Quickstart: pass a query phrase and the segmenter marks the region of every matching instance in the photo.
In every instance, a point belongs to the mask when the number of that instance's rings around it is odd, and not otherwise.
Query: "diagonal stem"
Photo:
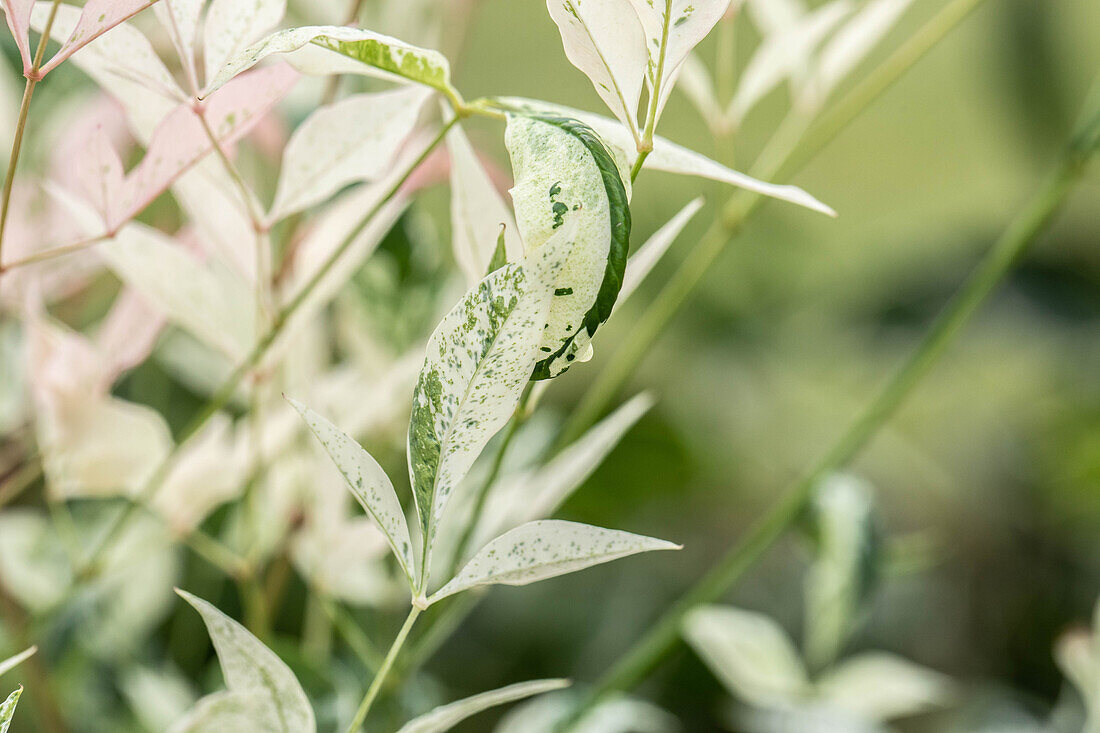
[[[416,620],[421,612],[420,608],[413,606],[403,625],[382,662],[362,700],[353,720],[347,729],[347,733],[357,733],[362,726],[368,714],[399,654]]]

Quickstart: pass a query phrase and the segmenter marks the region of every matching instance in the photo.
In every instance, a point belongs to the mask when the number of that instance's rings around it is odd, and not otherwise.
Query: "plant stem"
[[[30,71],[26,75],[25,87],[18,115],[8,167],[4,181],[0,206],[0,263],[2,263],[2,250],[15,174],[21,152],[23,139],[32,98],[37,84],[40,80],[39,72],[59,5],[61,0],[54,0],[36,50]]]
[[[140,506],[147,504],[168,476],[183,445],[204,426],[206,422],[229,402],[246,376],[259,363],[301,305],[387,202],[393,198],[411,175],[443,139],[455,120],[446,124],[379,201],[370,209],[361,221],[295,295],[275,316],[272,326],[202,408],[184,428],[175,449],[163,460],[151,477],[135,496],[132,503],[109,525],[102,538],[91,551],[80,573],[84,576],[93,571],[106,550],[116,542],[121,532]]]
[[[375,674],[380,670],[384,659],[382,655],[375,647],[346,609],[335,600],[326,596],[320,591],[315,590],[310,597],[317,599],[321,608],[329,618],[337,632],[343,637],[345,641],[367,670]]]
[[[629,689],[642,680],[678,642],[683,616],[694,607],[720,599],[800,515],[815,486],[831,473],[849,463],[889,419],[927,373],[982,304],[998,286],[1049,223],[1087,168],[1088,152],[1072,149],[1057,172],[1018,214],[938,318],[914,352],[834,446],[787,491],[784,499],[753,525],[747,534],[694,586],[675,603],[641,639],[603,676],[572,718],[571,724],[611,692]]]
[[[560,433],[556,445],[560,447],[574,440],[599,419],[667,325],[743,224],[764,200],[760,194],[738,189],[726,203],[720,218],[713,223],[627,335],[617,351],[595,378]],[[826,145],[862,111],[921,58],[983,0],[954,0],[928,22],[807,130],[805,114],[794,109],[782,123],[750,171],[752,176],[763,179],[787,178],[781,174],[799,168]],[[800,151],[798,166],[790,165],[796,146]]]
[[[421,611],[419,607],[413,606],[403,625],[381,664],[362,700],[353,720],[347,729],[347,733],[357,733],[363,725],[369,711],[408,636],[408,635]]]
[[[105,233],[96,236],[83,239],[71,244],[56,247],[36,253],[0,266],[0,275],[12,270],[52,259],[87,249],[95,245],[112,238],[111,234]]]

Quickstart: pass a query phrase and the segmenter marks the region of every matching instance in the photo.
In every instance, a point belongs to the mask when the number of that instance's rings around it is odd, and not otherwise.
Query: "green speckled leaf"
[[[508,421],[532,372],[538,353],[539,339],[549,311],[553,285],[560,272],[564,255],[574,245],[576,228],[573,224],[565,227],[543,247],[529,255],[523,266],[507,265],[495,271],[471,289],[438,326],[427,344],[426,356],[414,394],[408,437],[408,460],[413,493],[423,536],[421,587],[427,586],[432,542],[450,496],[491,437]]]
[[[19,699],[24,688],[20,687],[12,692],[0,706],[0,733],[7,733]]]
[[[333,460],[355,498],[382,530],[411,585],[415,586],[416,572],[411,540],[404,513],[392,482],[378,463],[354,440],[345,434],[329,421],[295,400],[288,401],[297,410]]]
[[[311,44],[324,48],[376,70],[434,88],[450,97],[458,95],[450,83],[450,68],[447,59],[437,51],[417,47],[394,38],[367,30],[341,26],[308,26],[279,31],[265,38],[228,60],[213,80],[207,93],[216,89],[244,70],[270,55],[290,53]],[[345,66],[334,61],[330,72],[344,70]],[[323,69],[313,62],[308,71],[315,73]]]
[[[512,192],[517,224],[528,251],[537,251],[567,220],[576,220],[577,240],[555,284],[555,295],[540,348],[543,355],[534,373],[534,379],[548,379],[565,371],[574,360],[580,360],[597,328],[609,317],[622,284],[629,246],[630,220],[627,191],[614,157],[589,126],[572,119],[547,115],[509,115],[506,140],[516,180]]]
[[[278,733],[310,733],[316,730],[315,717],[309,701],[293,673],[282,660],[242,626],[209,603],[181,590],[177,590],[178,594],[194,607],[201,615],[214,645],[229,693],[240,697],[231,705],[223,696],[218,699],[226,703],[226,714],[242,715],[246,709],[259,718],[252,720],[254,729]],[[254,696],[259,700],[243,708],[235,703]],[[199,705],[216,706],[217,702],[204,698]]]
[[[478,586],[497,584],[518,586],[569,573],[641,552],[679,549],[678,545],[659,539],[562,520],[541,520],[527,523],[500,536],[484,546],[456,576],[429,599],[433,603],[453,594]]]
[[[462,721],[489,708],[566,687],[570,684],[568,680],[556,679],[549,679],[518,683],[491,691],[479,694],[436,708],[428,713],[417,718],[403,726],[398,733],[444,733]]]

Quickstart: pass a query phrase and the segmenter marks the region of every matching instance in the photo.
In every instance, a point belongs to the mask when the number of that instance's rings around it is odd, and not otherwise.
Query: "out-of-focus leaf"
[[[579,720],[572,723],[575,733],[672,733],[679,730],[677,722],[670,714],[647,702],[623,697],[611,697],[599,703]],[[555,733],[576,709],[578,701],[575,695],[563,692],[546,695],[518,706],[505,715],[495,729],[493,733]]]
[[[20,653],[0,662],[0,675],[5,674],[30,657],[37,652],[37,646],[33,646]]]
[[[648,88],[653,93],[657,75],[661,76],[654,119],[659,118],[686,60],[694,47],[705,38],[727,10],[731,0],[631,0],[646,32],[646,46],[649,56],[646,77]]]
[[[339,26],[310,26],[276,32],[231,58],[221,67],[209,88],[208,92],[218,88],[244,70],[273,54],[283,54],[295,51],[311,43],[382,73],[387,78],[396,78],[423,84],[442,92],[449,97],[458,97],[450,82],[450,68],[446,58],[437,51],[417,47],[391,37],[361,29]],[[340,62],[333,65],[332,71],[338,73],[346,70],[346,63]],[[315,64],[309,69],[309,73],[321,73],[324,68]]]
[[[461,127],[456,125],[448,132],[446,141],[451,161],[451,215],[454,258],[471,285],[501,265],[489,267],[494,254],[493,246],[502,235],[505,261],[518,262],[523,255],[523,245],[512,214],[478,160],[475,152]]]
[[[819,699],[825,704],[876,722],[910,715],[944,705],[952,696],[952,684],[946,676],[893,655],[877,652],[869,652],[847,659],[823,675],[816,685]]]
[[[686,205],[664,225],[653,234],[629,259],[617,305],[628,299],[666,252],[688,223],[704,204],[703,197],[697,197]]]
[[[444,733],[462,721],[478,713],[493,707],[547,692],[564,688],[571,683],[566,679],[549,679],[518,683],[495,690],[479,694],[436,708],[430,712],[411,721],[401,728],[398,733]]]
[[[725,131],[725,112],[719,103],[714,85],[710,72],[698,55],[693,53],[689,55],[682,67],[678,88],[691,102],[696,108],[712,132]]]
[[[34,0],[3,0],[3,7],[9,29],[16,43],[22,61],[24,73],[29,72],[32,66],[32,59],[29,47],[29,35],[30,17],[35,4]]]
[[[392,483],[382,468],[356,441],[345,434],[327,420],[295,400],[288,400],[298,412],[333,460],[351,492],[363,508],[375,521],[386,537],[398,561],[414,589],[417,577],[412,545],[404,513]]]
[[[124,21],[153,4],[156,0],[88,0],[83,7],[75,26],[58,51],[42,69],[42,73],[47,73],[85,46],[99,38]]]
[[[316,730],[314,714],[308,699],[294,675],[282,660],[238,623],[207,602],[181,590],[176,592],[199,612],[208,630],[220,663],[228,692],[202,699],[197,706],[207,710],[216,707],[221,711],[217,715],[229,715],[234,720],[248,721],[251,727],[259,726],[260,730],[288,733],[309,733]],[[185,730],[227,730],[207,724]]]
[[[481,549],[457,575],[430,598],[430,603],[476,586],[499,584],[519,586],[569,573],[631,555],[648,551],[681,549],[679,545],[659,539],[562,520],[541,520],[525,524],[500,536]]]
[[[1062,672],[1077,689],[1085,703],[1089,719],[1089,725],[1085,729],[1090,731],[1100,729],[1100,603],[1097,603],[1094,619],[1094,627],[1091,631],[1086,629],[1075,629],[1063,635],[1057,642],[1054,649],[1054,658]]]
[[[441,322],[431,336],[414,395],[408,435],[408,457],[410,476],[425,549],[422,558],[421,587],[426,587],[431,567],[431,552],[437,528],[453,492],[490,439],[511,418],[538,356],[538,344],[549,310],[552,287],[576,232],[571,224],[526,259],[524,266],[508,265],[484,278]]]
[[[15,712],[16,707],[23,690],[22,685],[10,694],[0,706],[0,733],[8,733],[9,727]]]
[[[591,80],[598,94],[615,116],[629,130],[636,141],[641,139],[637,117],[642,85],[649,59],[644,30],[629,0],[547,0],[547,8],[560,33],[567,58]]]
[[[170,667],[156,668],[136,665],[127,669],[120,675],[119,688],[139,722],[149,731],[166,731],[182,720],[187,712],[195,703],[195,694],[186,678],[178,671]]]
[[[763,615],[730,607],[706,606],[692,610],[684,619],[684,636],[698,654],[735,697],[751,705],[764,707],[785,706],[804,698],[811,689],[805,669],[790,638],[774,621]]]
[[[718,181],[834,216],[835,211],[798,187],[764,182],[729,168],[701,154],[681,146],[659,136],[654,136],[654,151],[645,159],[644,168],[672,173],[702,177]],[[508,106],[529,110],[534,113],[555,114],[578,119],[591,127],[608,146],[618,153],[618,157],[625,159],[626,153],[634,148],[628,132],[616,121],[599,115],[570,108],[539,101],[520,98],[503,98],[502,102]]]
[[[171,726],[168,733],[223,733],[230,731],[252,732],[281,731],[288,733],[293,729],[285,727],[269,727],[274,721],[271,717],[269,698],[264,693],[256,691],[237,692],[226,691],[208,695],[202,698],[181,718]]]
[[[277,25],[282,19],[286,9],[286,0],[212,0],[203,28],[205,76],[209,94],[215,87],[210,83],[226,63],[264,33]]]
[[[321,201],[349,183],[375,179],[389,168],[416,124],[421,109],[428,96],[427,90],[414,88],[353,95],[316,111],[296,129],[286,148],[270,219],[276,221]]]
[[[196,72],[195,63],[195,45],[198,34],[198,25],[207,0],[161,0],[154,5],[154,11],[168,34],[189,77],[194,80]]]
[[[509,117],[505,137],[514,172],[515,184],[511,191],[519,232],[528,252],[538,251],[567,221],[576,225],[576,244],[571,250],[554,287],[554,297],[539,348],[542,353],[534,375],[536,379],[546,379],[562,373],[576,360],[584,361],[590,354],[590,342],[597,329],[610,315],[620,290],[629,247],[630,217],[627,191],[614,158],[596,134],[587,126],[574,120],[552,116],[531,117],[519,115]]]

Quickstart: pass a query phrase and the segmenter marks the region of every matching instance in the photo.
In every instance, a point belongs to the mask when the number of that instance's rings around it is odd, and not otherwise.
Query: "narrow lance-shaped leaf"
[[[697,197],[682,208],[679,212],[648,239],[634,254],[629,260],[618,302],[620,304],[630,297],[636,289],[666,252],[693,216],[702,208],[705,200],[701,197]]]
[[[242,626],[209,603],[181,590],[176,592],[200,613],[211,637],[229,693],[258,697],[260,703],[254,706],[262,718],[251,722],[261,730],[288,733],[309,733],[316,730],[314,714],[308,699],[294,675],[282,660]]]
[[[548,312],[551,291],[565,254],[574,243],[575,225],[563,227],[555,238],[528,257],[523,267],[509,264],[486,277],[444,318],[428,341],[425,359],[414,394],[408,437],[408,460],[413,493],[423,537],[421,588],[427,586],[432,545],[441,518],[452,493],[491,437],[511,418],[535,362],[539,340]]]
[[[9,727],[15,712],[16,707],[23,690],[22,685],[8,696],[4,702],[0,706],[0,733],[8,733]]]
[[[198,24],[207,0],[161,0],[154,7],[154,11],[167,32],[188,75],[194,80],[195,72],[195,45],[198,34]]]
[[[136,14],[152,5],[156,0],[89,0],[84,6],[76,26],[58,51],[42,69],[42,73],[47,73],[85,46]]]
[[[611,313],[621,287],[629,247],[630,221],[627,190],[614,157],[593,130],[581,122],[563,117],[510,115],[505,138],[516,180],[511,192],[515,208],[517,225],[528,251],[536,251],[566,222],[575,221],[577,228],[576,242],[554,286],[554,297],[540,347],[542,357],[535,369],[534,379],[547,379],[564,372],[574,360],[584,361],[589,355],[589,340]]]
[[[832,216],[837,215],[833,209],[796,186],[767,183],[727,167],[705,156],[659,136],[654,136],[654,151],[646,158],[644,168],[685,175],[697,176],[719,181],[767,196],[792,203]],[[592,128],[604,143],[621,157],[634,148],[629,134],[618,122],[603,116],[541,101],[521,98],[503,98],[498,101],[505,107],[536,114],[571,117],[579,120]]]
[[[547,0],[548,11],[559,29],[567,58],[591,80],[598,94],[612,112],[630,131],[636,141],[641,140],[637,117],[642,85],[649,59],[647,52],[645,34],[629,0]]]
[[[3,0],[3,6],[8,26],[17,46],[22,61],[24,74],[29,72],[32,66],[32,59],[29,46],[29,35],[30,17],[35,4],[35,0]]]
[[[415,586],[416,570],[410,537],[404,513],[392,483],[382,468],[357,442],[345,434],[330,422],[300,403],[291,399],[290,403],[299,413],[333,460],[355,498],[381,529],[411,584]]]
[[[37,647],[33,646],[20,653],[7,659],[0,661],[0,675],[3,675],[33,655],[37,652]]]
[[[317,110],[296,129],[284,151],[278,186],[270,218],[275,222],[325,199],[349,183],[375,179],[387,170],[416,124],[421,109],[428,96],[427,90],[414,88],[353,95]]]
[[[211,82],[229,59],[235,56],[261,35],[277,25],[282,19],[286,9],[286,0],[212,0],[203,28],[205,76],[208,87],[212,87]]]
[[[649,61],[646,79],[650,94],[654,93],[655,85],[659,83],[655,120],[659,118],[684,64],[693,48],[704,38],[721,18],[730,4],[730,0],[631,0],[645,29]]]
[[[457,575],[428,599],[432,603],[459,592],[478,586],[500,584],[519,586],[577,571],[592,566],[642,552],[680,549],[679,545],[659,539],[562,520],[542,520],[527,523],[500,536],[483,547]]]
[[[522,257],[523,247],[512,214],[479,161],[473,148],[461,127],[456,125],[448,132],[446,142],[451,162],[451,213],[453,248],[456,261],[471,284],[478,281],[487,273],[499,268],[490,266],[493,255],[492,245],[502,238],[505,260],[516,262]]]
[[[308,26],[276,32],[228,60],[210,84],[208,92],[222,86],[237,74],[273,54],[283,54],[295,51],[309,44],[314,44],[361,63],[366,67],[434,88],[453,98],[459,96],[450,83],[450,68],[446,58],[437,51],[417,47],[391,37],[361,29],[338,26]]]
[[[566,679],[549,679],[518,683],[495,690],[479,694],[436,708],[430,712],[411,721],[401,728],[397,733],[443,733],[469,717],[493,707],[566,687],[571,683]]]

